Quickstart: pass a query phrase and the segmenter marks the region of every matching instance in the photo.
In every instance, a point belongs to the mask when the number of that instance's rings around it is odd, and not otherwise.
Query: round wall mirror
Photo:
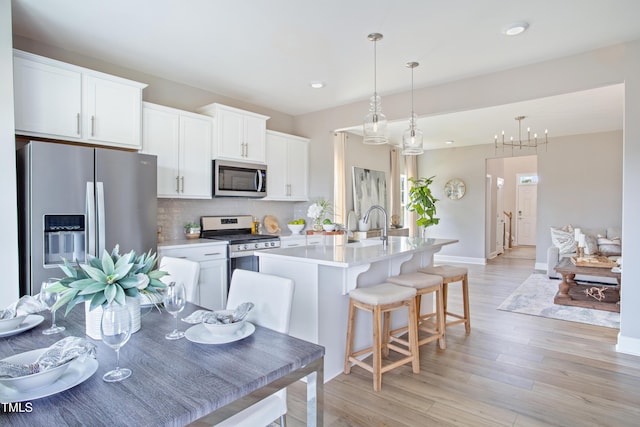
[[[444,187],[445,194],[449,199],[456,200],[461,198],[464,196],[466,189],[465,183],[460,179],[455,178],[448,180]]]

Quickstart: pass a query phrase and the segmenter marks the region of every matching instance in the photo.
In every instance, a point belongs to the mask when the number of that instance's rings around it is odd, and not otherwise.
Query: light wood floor
[[[499,256],[486,266],[468,265],[469,271],[472,332],[466,336],[462,325],[447,328],[447,350],[439,350],[434,342],[421,347],[421,373],[413,374],[409,364],[383,375],[382,391],[373,392],[371,373],[354,366],[351,374],[338,376],[324,385],[325,426],[633,426],[640,425],[640,358],[615,352],[615,347],[618,330],[501,311],[495,309],[513,290],[533,272],[534,260]],[[286,425],[293,427],[304,425],[305,409],[305,384],[297,383],[289,388],[289,411]],[[450,285],[450,306],[461,306],[457,285]]]

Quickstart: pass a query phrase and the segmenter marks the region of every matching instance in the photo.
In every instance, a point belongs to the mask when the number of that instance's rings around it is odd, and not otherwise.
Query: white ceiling
[[[13,33],[17,35],[122,66],[293,115],[308,113],[368,99],[373,91],[373,43],[366,38],[370,32],[380,32],[385,36],[377,45],[377,85],[384,102],[384,95],[409,91],[410,77],[404,63],[417,60],[422,65],[415,69],[415,87],[419,88],[565,56],[640,38],[640,2],[636,0],[401,0],[325,0],[321,1],[289,0],[84,0],[13,0]],[[525,123],[536,130],[546,127],[552,136],[616,129],[622,127],[622,92],[620,86],[516,105],[428,118],[420,123],[427,141],[439,142],[446,139],[476,144],[504,129],[508,135],[517,132],[517,123],[511,119],[519,114],[541,117],[540,123]],[[507,24],[523,20],[530,24],[528,31],[516,37],[506,37],[500,32]],[[316,91],[308,86],[313,79],[327,83],[325,88]],[[406,122],[395,126],[393,132],[403,131]]]

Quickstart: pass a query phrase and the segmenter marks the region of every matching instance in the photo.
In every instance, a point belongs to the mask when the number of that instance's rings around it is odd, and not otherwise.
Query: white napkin
[[[0,320],[3,320],[48,310],[48,308],[37,296],[25,295],[13,303],[3,310],[0,310]]]
[[[70,336],[62,339],[55,343],[42,353],[34,363],[22,365],[3,361],[0,361],[0,377],[14,378],[33,374],[51,369],[69,362],[80,357],[83,361],[85,357],[91,357],[95,358],[96,349],[96,345],[83,338]]]

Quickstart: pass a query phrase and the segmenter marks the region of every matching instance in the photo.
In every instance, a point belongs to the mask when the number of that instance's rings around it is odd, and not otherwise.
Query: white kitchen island
[[[433,255],[445,245],[456,243],[455,239],[427,239],[389,236],[387,248],[383,247],[381,239],[371,239],[345,244],[339,239],[327,239],[324,245],[308,246],[256,251],[261,272],[289,278],[295,280],[295,287],[290,326],[290,335],[325,346],[325,381],[329,380],[343,372],[349,297],[347,292],[357,287],[371,286],[384,282],[387,277],[403,273],[414,272],[419,268],[432,265]],[[358,311],[355,345],[357,349],[370,345],[372,338],[371,315]],[[392,312],[392,325],[397,326],[406,325],[406,311]],[[432,301],[423,301],[424,311],[432,310]]]

